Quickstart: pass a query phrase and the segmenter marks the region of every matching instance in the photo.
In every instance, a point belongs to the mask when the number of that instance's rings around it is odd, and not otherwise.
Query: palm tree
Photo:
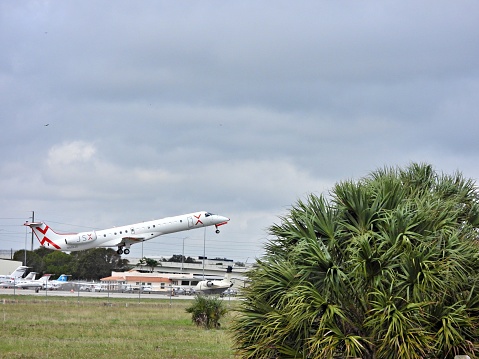
[[[309,195],[306,201],[299,201],[280,222],[271,226],[269,231],[273,238],[266,246],[266,254],[249,274],[251,285],[245,289],[245,299],[233,326],[238,354],[245,358],[344,358],[355,357],[376,359],[389,358],[452,358],[457,354],[467,354],[475,358],[479,353],[479,300],[477,287],[479,275],[477,231],[479,224],[479,195],[472,180],[465,180],[459,172],[453,175],[438,174],[428,164],[412,164],[406,168],[386,168],[378,170],[357,182],[345,181],[335,185],[328,196]]]

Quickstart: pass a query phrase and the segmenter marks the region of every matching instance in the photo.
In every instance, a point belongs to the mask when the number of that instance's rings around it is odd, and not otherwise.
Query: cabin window
[[[125,233],[128,233],[128,230],[125,230]]]
[[[106,237],[106,234],[105,234],[102,236]]]

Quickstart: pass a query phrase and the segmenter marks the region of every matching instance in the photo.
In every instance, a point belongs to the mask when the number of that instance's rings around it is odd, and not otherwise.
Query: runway
[[[36,290],[12,288],[0,288],[0,295],[9,295],[13,296],[20,295],[28,295],[46,298],[50,296],[77,297],[86,297],[109,298],[128,298],[137,300],[142,298],[155,299],[173,299],[175,300],[194,299],[194,296],[188,295],[178,295],[172,296],[161,293],[140,293],[136,292],[130,293],[100,291],[100,292],[77,291],[55,290],[40,290],[37,294]]]
[[[40,290],[38,293],[31,289],[5,288],[0,288],[0,295],[6,295],[15,296],[28,295],[46,298],[50,296],[71,297],[75,297],[79,298],[84,297],[107,298],[125,298],[135,300],[145,299],[172,300],[192,300],[196,297],[193,295],[171,295],[163,293],[152,293],[124,292],[126,293],[118,292],[111,292],[103,291],[99,292],[56,290]],[[231,296],[224,296],[223,300],[231,300],[240,299],[239,297]]]

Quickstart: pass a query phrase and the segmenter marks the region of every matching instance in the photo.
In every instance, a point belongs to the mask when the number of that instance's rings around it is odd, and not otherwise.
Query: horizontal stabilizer
[[[39,227],[44,223],[40,222],[28,222],[28,221],[23,224],[26,226],[28,226],[32,228]]]

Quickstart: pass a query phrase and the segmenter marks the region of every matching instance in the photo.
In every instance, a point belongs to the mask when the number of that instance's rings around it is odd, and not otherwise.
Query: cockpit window
[[[206,212],[205,215],[205,217],[208,217],[214,215],[212,213]]]

